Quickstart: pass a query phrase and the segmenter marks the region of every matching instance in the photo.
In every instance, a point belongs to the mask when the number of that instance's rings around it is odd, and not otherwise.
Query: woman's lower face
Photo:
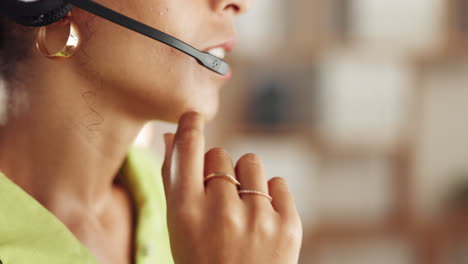
[[[73,14],[82,32],[83,42],[81,48],[84,51],[77,54],[77,66],[82,73],[91,76],[99,75],[99,84],[103,83],[112,88],[113,96],[121,97],[130,109],[136,109],[148,119],[157,119],[174,122],[185,111],[194,110],[203,114],[207,119],[211,119],[217,111],[218,105],[219,89],[226,79],[221,76],[202,67],[192,58],[166,45],[94,16],[77,8]],[[115,1],[103,0],[99,2],[124,14],[178,38],[200,50],[205,50],[236,38],[234,27],[235,12],[228,9],[220,9],[218,5],[222,6],[230,2],[222,0],[133,0],[121,0]]]

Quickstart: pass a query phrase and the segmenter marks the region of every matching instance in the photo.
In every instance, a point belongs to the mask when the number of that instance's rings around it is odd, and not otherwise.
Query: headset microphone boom
[[[154,28],[133,19],[97,3],[90,0],[0,0],[0,12],[14,20],[17,23],[28,26],[43,26],[55,22],[65,16],[74,6],[80,8],[100,17],[170,46],[192,57],[201,65],[221,75],[227,75],[230,70],[228,63],[213,55],[199,50],[180,40]]]

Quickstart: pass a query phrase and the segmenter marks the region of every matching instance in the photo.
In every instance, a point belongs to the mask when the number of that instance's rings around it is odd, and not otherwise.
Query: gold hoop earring
[[[71,57],[78,51],[81,41],[80,33],[77,25],[71,18],[71,11],[68,15],[63,18],[64,22],[69,25],[69,36],[65,45],[61,50],[56,53],[51,54],[47,48],[45,42],[46,32],[47,30],[45,26],[39,28],[36,41],[36,46],[41,53],[46,57],[50,59],[56,60],[60,60],[67,59]]]

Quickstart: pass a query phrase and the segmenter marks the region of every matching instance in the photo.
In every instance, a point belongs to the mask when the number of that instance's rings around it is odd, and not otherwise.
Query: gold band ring
[[[262,192],[254,190],[239,190],[238,193],[240,194],[244,194],[257,195],[262,196],[270,200],[270,203],[273,199],[269,194]]]
[[[46,46],[46,26],[40,27],[37,34],[36,46],[41,53],[45,56],[50,59],[58,60],[65,59],[69,58],[75,54],[78,49],[80,45],[80,33],[76,24],[71,18],[70,14],[62,18],[70,27],[69,32],[69,36],[65,45],[61,50],[53,54],[50,53]]]
[[[205,184],[208,180],[218,177],[219,177],[223,179],[227,180],[231,183],[239,187],[240,187],[241,184],[240,183],[234,176],[226,173],[220,172],[214,172],[216,173],[212,173],[205,177],[204,180]]]

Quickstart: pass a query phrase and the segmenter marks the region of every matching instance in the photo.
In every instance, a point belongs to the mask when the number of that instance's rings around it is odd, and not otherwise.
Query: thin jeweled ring
[[[269,194],[262,192],[254,190],[239,190],[238,193],[240,194],[244,194],[257,195],[262,196],[270,200],[270,203],[273,199]]]
[[[71,13],[61,19],[66,20],[70,28],[69,31],[69,36],[65,45],[61,50],[53,54],[51,54],[47,48],[45,43],[46,33],[47,30],[45,26],[39,28],[36,41],[36,46],[41,53],[45,56],[50,59],[57,60],[67,59],[71,57],[75,54],[78,49],[80,45],[80,33],[76,24],[71,18]]]
[[[240,187],[241,184],[240,183],[234,176],[227,173],[221,172],[216,172],[208,175],[204,178],[204,183],[205,183],[209,180],[214,178],[219,177],[223,179],[227,180],[231,183],[239,187]]]

